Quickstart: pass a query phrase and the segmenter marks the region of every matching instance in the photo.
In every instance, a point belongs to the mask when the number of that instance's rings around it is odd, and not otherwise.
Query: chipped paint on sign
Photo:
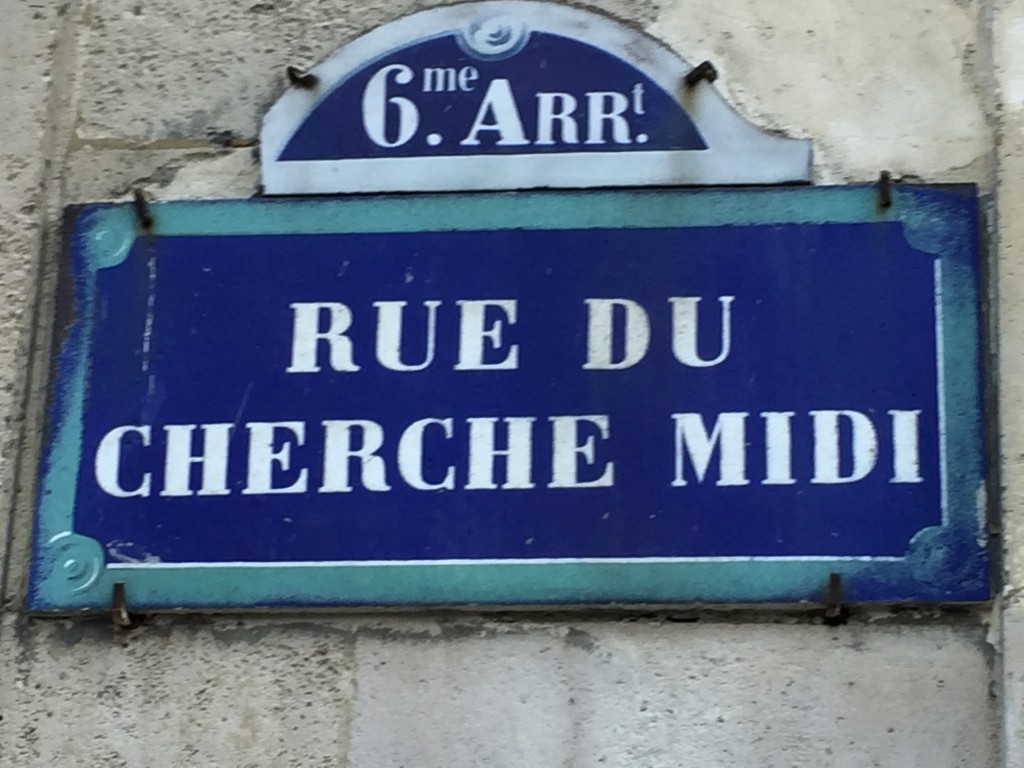
[[[780,190],[550,193],[360,199],[169,203],[153,205],[154,229],[137,237],[131,207],[104,204],[77,211],[68,272],[75,313],[62,341],[39,504],[30,604],[41,611],[104,607],[113,583],[123,582],[132,605],[153,609],[314,605],[788,602],[818,600],[832,573],[841,574],[846,600],[891,602],[986,599],[987,557],[979,506],[982,472],[976,201],[973,188],[894,188],[891,208],[878,209],[872,187]]]

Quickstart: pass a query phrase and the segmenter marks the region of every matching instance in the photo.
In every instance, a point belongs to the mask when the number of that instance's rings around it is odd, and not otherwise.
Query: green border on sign
[[[792,603],[821,601],[831,573],[840,574],[846,601],[922,602],[986,600],[989,594],[984,494],[977,202],[974,186],[894,187],[891,207],[879,207],[874,186],[486,194],[169,202],[152,204],[153,229],[140,231],[132,205],[96,205],[78,209],[70,250],[80,257],[70,268],[75,318],[61,333],[52,392],[49,443],[42,463],[29,600],[31,610],[64,612],[108,608],[114,583],[123,582],[129,604],[143,610],[317,607],[383,605],[490,605]],[[437,563],[107,564],[100,543],[75,533],[73,513],[79,468],[98,271],[121,263],[136,244],[145,239],[195,235],[257,235],[614,228],[727,227],[779,224],[869,223],[898,221],[910,246],[935,258],[937,280],[940,400],[943,425],[943,525],[919,531],[903,558],[681,558],[676,560],[448,561]]]

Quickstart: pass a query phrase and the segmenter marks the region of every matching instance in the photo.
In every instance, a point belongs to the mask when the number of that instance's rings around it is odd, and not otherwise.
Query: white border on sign
[[[244,568],[267,566],[286,568],[338,566],[386,566],[514,564],[519,565],[589,563],[627,564],[632,563],[687,563],[780,562],[901,562],[907,559],[907,554],[900,556],[847,555],[717,556],[592,557],[566,558],[452,558],[432,560],[357,560],[322,561],[235,561],[221,562],[199,561],[194,562],[124,561],[106,564],[108,569],[189,569],[205,567]],[[943,289],[941,260],[936,259],[933,266],[933,292],[936,311],[935,322],[937,397],[941,522],[942,527],[949,526],[946,416],[944,397],[945,388],[944,367]]]

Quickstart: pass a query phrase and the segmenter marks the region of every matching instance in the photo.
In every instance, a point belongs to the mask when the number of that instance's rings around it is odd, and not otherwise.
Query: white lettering
[[[400,475],[410,487],[418,490],[429,491],[452,490],[455,485],[455,467],[449,466],[442,481],[438,483],[432,483],[424,479],[423,443],[425,430],[429,426],[436,425],[442,427],[445,437],[449,439],[453,436],[453,419],[425,418],[412,423],[404,431],[399,439],[397,461]]]
[[[437,92],[453,92],[457,90],[468,93],[474,89],[473,83],[479,78],[479,72],[475,66],[464,66],[457,71],[452,67],[427,67],[422,70],[422,89],[424,93]]]
[[[122,426],[110,430],[100,441],[94,458],[94,472],[97,483],[101,489],[109,495],[120,498],[149,497],[151,490],[151,472],[143,473],[140,483],[133,489],[126,489],[121,485],[120,478],[121,451],[124,438],[133,433],[140,436],[144,447],[149,447],[151,443],[151,426]]]
[[[384,428],[377,422],[366,420],[329,420],[321,422],[324,428],[323,480],[319,493],[353,491],[350,481],[350,461],[359,458],[360,480],[365,489],[377,492],[390,491],[390,487],[386,481],[386,467],[383,459],[376,454],[384,444]],[[362,434],[360,448],[353,448],[352,430],[360,430]]]
[[[589,145],[605,144],[605,125],[611,125],[613,141],[617,144],[629,144],[631,141],[628,122],[622,115],[629,107],[629,100],[624,94],[616,92],[586,92],[588,107],[588,135],[585,143]]]
[[[422,89],[424,93],[435,92],[454,92],[456,88],[457,73],[454,67],[428,67],[423,69],[422,77],[423,85]]]
[[[698,352],[698,306],[701,299],[697,297],[669,297],[672,308],[673,328],[672,349],[677,360],[682,364],[693,367],[711,367],[720,364],[728,357],[731,347],[731,307],[735,296],[723,296],[718,299],[722,307],[722,320],[721,351],[717,357],[709,360],[702,359]]]
[[[473,66],[464,66],[459,70],[458,77],[458,86],[460,91],[465,92],[472,92],[475,88],[474,82],[479,79],[479,72],[477,68]]]
[[[503,320],[495,320],[489,327],[485,327],[487,309],[492,307],[503,313],[508,324],[515,324],[517,315],[517,300],[458,300],[461,312],[460,323],[459,357],[454,370],[515,370],[518,366],[518,344],[511,344],[504,359],[497,362],[484,363],[485,339],[490,342],[489,347],[496,352],[502,348]]]
[[[229,441],[232,424],[226,423],[197,425],[165,425],[166,445],[164,481],[160,496],[167,497],[191,496],[191,468],[193,464],[201,464],[201,485],[196,495],[202,496],[225,495],[230,493],[227,483]],[[199,457],[192,454],[193,432],[198,425],[202,428],[202,452]]]
[[[809,412],[813,420],[814,446],[814,475],[811,482],[817,484],[839,484],[856,482],[867,476],[874,467],[877,459],[877,436],[873,424],[865,414],[849,410],[820,410]],[[840,470],[840,419],[848,420],[852,429],[852,468],[849,474],[843,475]]]
[[[891,410],[887,412],[892,417],[893,463],[893,476],[890,482],[895,483],[919,483],[923,481],[920,471],[919,444],[919,424],[920,410]]]
[[[584,370],[619,370],[634,366],[647,354],[651,335],[649,317],[641,305],[634,301],[626,299],[585,299],[588,309],[587,338],[587,360],[583,366]],[[613,360],[614,307],[621,307],[624,311],[624,332],[625,342],[623,355],[620,360]]]
[[[578,144],[578,126],[572,114],[577,107],[577,100],[569,93],[549,92],[536,93],[538,104],[536,145],[552,145],[556,143],[553,137],[555,123],[559,126],[561,143]]]
[[[501,450],[495,448],[495,425],[499,420],[493,417],[467,418],[469,427],[468,478],[465,490],[493,490],[499,488],[495,481],[495,458],[503,456],[506,460],[505,481],[500,487],[504,489],[527,489],[535,487],[532,481],[532,425],[535,419],[531,417],[511,417],[502,419],[508,430],[508,448]]]
[[[345,335],[352,323],[352,312],[346,304],[332,302],[318,303],[290,303],[293,313],[293,327],[291,364],[285,371],[289,373],[317,372],[321,370],[318,362],[318,346],[320,341],[328,342],[330,363],[333,370],[350,372],[361,370],[354,362],[352,341]],[[328,329],[319,331],[321,315],[325,311],[329,313]]]
[[[717,417],[712,432],[708,434],[701,415],[697,413],[671,414],[675,424],[675,478],[672,483],[672,487],[682,487],[688,484],[684,476],[684,459],[688,455],[698,482],[703,484],[715,449],[719,447],[719,476],[715,486],[744,486],[749,484],[746,474],[745,437],[745,420],[749,414],[742,412],[725,412]]]
[[[642,83],[636,83],[632,90],[633,112],[638,115],[642,115],[645,114],[644,101],[644,87]]]
[[[414,76],[413,70],[404,64],[391,64],[380,69],[368,81],[362,97],[362,113],[363,125],[367,135],[378,146],[392,148],[405,144],[414,136],[419,124],[419,113],[414,103],[407,98],[400,96],[387,96],[388,77],[394,72],[394,81],[401,85],[410,83]],[[393,106],[397,111],[398,122],[394,140],[387,139],[387,115],[389,106]]]
[[[497,146],[519,146],[529,144],[524,132],[522,122],[511,89],[509,79],[496,78],[489,84],[470,130],[466,137],[459,142],[464,146],[476,146],[480,144],[479,133],[483,131],[495,131],[498,135]]]
[[[290,486],[280,487],[274,485],[275,467],[287,472],[290,468],[292,443],[302,447],[305,437],[305,422],[290,421],[292,422],[254,422],[246,424],[249,435],[249,443],[247,485],[242,491],[242,495],[285,494],[306,493],[308,471],[303,468]],[[279,448],[274,448],[278,431],[287,433]]]
[[[792,475],[792,463],[791,459],[792,447],[791,422],[794,412],[765,412],[760,414],[765,422],[766,461],[766,476],[762,484],[767,485],[790,485],[796,482]]]
[[[596,438],[592,433],[581,444],[579,440],[579,426],[583,421],[597,426],[602,440],[608,440],[610,432],[608,415],[589,415],[587,416],[555,416],[548,418],[552,425],[552,478],[548,488],[582,488],[609,487],[614,484],[614,466],[612,462],[606,462],[599,478],[587,481],[579,480],[579,464],[578,457],[583,457],[585,464],[592,465],[596,463]]]
[[[435,352],[437,307],[441,305],[441,301],[423,301],[424,305],[427,309],[427,317],[426,350],[423,362],[419,364],[404,364],[401,360],[403,310],[407,302],[403,301],[379,301],[372,304],[378,311],[376,345],[376,354],[378,362],[387,369],[398,371],[417,371],[425,369],[432,363]]]

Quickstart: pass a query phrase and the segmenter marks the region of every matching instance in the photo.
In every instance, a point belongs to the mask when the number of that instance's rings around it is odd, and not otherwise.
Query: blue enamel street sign
[[[895,189],[891,208],[878,208],[872,187],[574,193],[165,203],[153,206],[153,229],[139,230],[130,205],[92,205],[73,211],[65,278],[70,307],[58,319],[51,420],[41,475],[30,598],[34,610],[103,609],[118,581],[140,609],[438,604],[567,604],[819,601],[831,573],[839,574],[849,601],[967,601],[988,597],[981,437],[977,217],[974,189],[965,187]]]
[[[387,191],[472,190],[697,184],[757,184],[810,181],[811,141],[767,133],[741,119],[709,83],[686,78],[694,68],[654,38],[602,15],[576,8],[529,0],[488,0],[429,9],[385,24],[342,46],[286,91],[265,116],[260,139],[264,191],[269,194],[307,194]]]

